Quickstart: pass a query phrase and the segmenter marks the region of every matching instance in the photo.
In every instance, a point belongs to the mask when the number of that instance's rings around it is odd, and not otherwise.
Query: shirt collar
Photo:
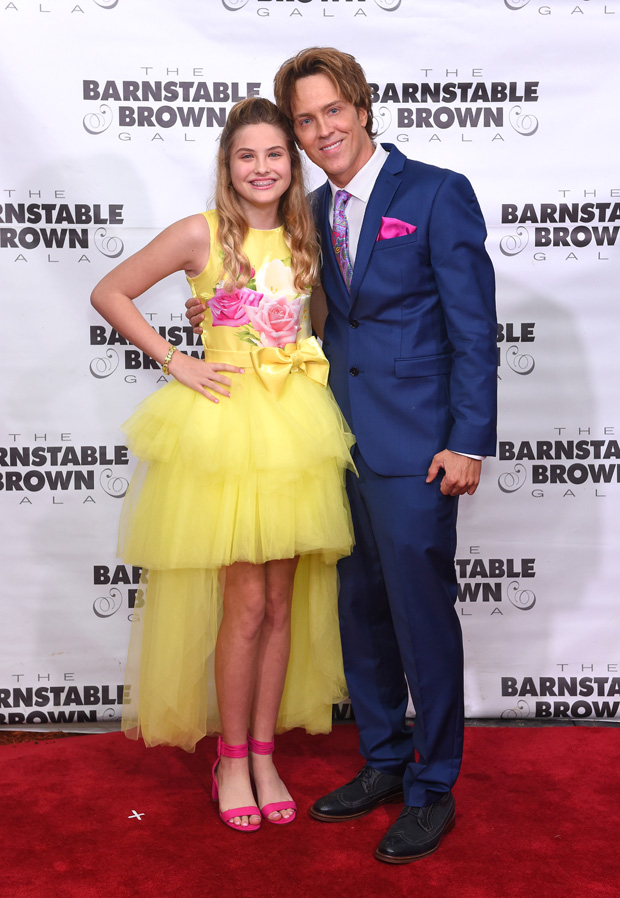
[[[351,195],[365,203],[367,203],[369,199],[377,177],[389,154],[380,144],[377,144],[371,157],[344,188]],[[328,179],[331,191],[331,199],[333,204],[335,193],[340,189]]]

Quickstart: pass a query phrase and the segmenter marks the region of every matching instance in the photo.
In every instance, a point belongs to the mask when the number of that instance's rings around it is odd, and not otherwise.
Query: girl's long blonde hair
[[[264,123],[278,128],[284,135],[291,162],[291,184],[281,199],[279,209],[287,242],[291,252],[295,288],[300,292],[307,292],[308,288],[318,282],[319,254],[314,224],[305,195],[301,160],[292,129],[286,117],[272,102],[264,98],[254,97],[240,101],[231,109],[219,142],[216,194],[216,208],[218,215],[219,241],[223,251],[224,286],[226,290],[246,286],[251,277],[251,264],[243,249],[243,243],[249,228],[238,196],[232,185],[230,162],[232,146],[237,131],[243,126]]]

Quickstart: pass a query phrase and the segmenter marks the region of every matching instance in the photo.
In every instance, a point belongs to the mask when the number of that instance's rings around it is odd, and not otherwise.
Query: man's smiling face
[[[365,127],[367,117],[366,112],[343,99],[331,79],[322,73],[299,78],[296,82],[292,99],[292,110],[294,130],[299,143],[310,159],[323,170],[331,181],[338,187],[345,187],[372,155],[374,147]]]

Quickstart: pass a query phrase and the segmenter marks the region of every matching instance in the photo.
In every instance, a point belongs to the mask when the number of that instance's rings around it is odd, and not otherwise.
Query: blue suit
[[[348,481],[356,538],[355,552],[341,563],[340,621],[346,676],[360,733],[360,750],[369,765],[386,772],[404,774],[405,805],[428,806],[452,787],[460,769],[463,737],[463,676],[462,637],[456,609],[455,563],[457,499],[441,495],[439,475],[431,485],[424,482],[433,455],[446,448],[473,455],[495,454],[497,332],[493,268],[484,247],[486,228],[470,183],[461,175],[408,159],[388,144],[389,156],[380,172],[367,205],[348,293],[331,245],[328,183],[314,192],[312,199],[323,252],[323,285],[329,302],[323,347],[331,363],[330,385],[357,439],[356,462],[361,476]],[[416,226],[414,233],[376,242],[384,215]],[[405,725],[408,682],[417,711],[413,734]]]

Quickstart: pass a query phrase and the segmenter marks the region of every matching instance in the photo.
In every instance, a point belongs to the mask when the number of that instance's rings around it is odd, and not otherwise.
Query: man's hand
[[[194,334],[202,334],[202,328],[201,323],[204,319],[204,314],[206,310],[206,307],[199,297],[192,297],[186,301],[186,316],[192,326]]]
[[[434,456],[428,471],[426,482],[431,483],[442,468],[445,472],[439,490],[445,495],[456,496],[466,494],[473,495],[479,483],[482,464],[481,460],[473,459],[446,449]]]

